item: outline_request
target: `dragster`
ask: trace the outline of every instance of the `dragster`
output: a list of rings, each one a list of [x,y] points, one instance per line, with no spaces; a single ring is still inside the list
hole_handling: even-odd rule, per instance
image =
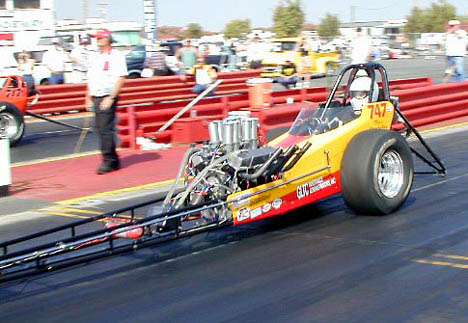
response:
[[[210,141],[202,145],[192,145],[184,155],[173,186],[162,203],[150,208],[147,216],[140,218],[135,217],[135,209],[162,201],[150,201],[0,243],[0,282],[58,269],[116,254],[230,225],[241,225],[282,214],[341,193],[346,205],[358,214],[373,215],[386,215],[398,210],[410,194],[414,174],[428,174],[445,175],[446,170],[442,162],[400,110],[398,98],[391,96],[386,71],[381,64],[370,63],[346,66],[339,74],[326,102],[314,108],[302,108],[289,131],[265,145],[260,144],[258,133],[258,120],[244,111],[233,111],[226,119],[210,122]],[[368,100],[358,109],[352,104],[353,97],[361,95],[353,90],[353,81],[365,76],[369,81],[367,90]],[[430,167],[430,171],[415,171],[413,161],[414,156]],[[93,222],[104,223],[99,230],[85,230]],[[50,236],[50,242],[34,245],[34,239],[46,240]],[[418,142],[420,150],[410,146],[409,141]],[[177,192],[176,185],[182,181],[184,187]],[[57,234],[62,234],[64,238],[56,240]]]

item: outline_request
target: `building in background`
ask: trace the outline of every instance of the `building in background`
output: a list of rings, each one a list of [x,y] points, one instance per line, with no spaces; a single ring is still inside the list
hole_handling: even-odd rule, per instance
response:
[[[362,30],[363,34],[373,37],[380,37],[384,36],[390,39],[395,39],[399,35],[403,33],[403,29],[407,22],[407,19],[400,19],[396,20],[367,21],[341,23],[340,28],[339,28],[341,35],[348,39],[354,38],[357,29],[359,26]]]
[[[25,49],[29,49],[37,43],[41,37],[53,36],[55,33],[55,15],[54,0],[0,0],[0,44],[13,46],[17,48]]]

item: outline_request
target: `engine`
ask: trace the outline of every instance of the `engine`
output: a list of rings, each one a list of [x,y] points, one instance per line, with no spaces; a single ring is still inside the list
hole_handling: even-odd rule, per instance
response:
[[[214,121],[209,124],[210,141],[206,144],[190,148],[183,159],[177,177],[177,182],[180,178],[185,177],[183,191],[175,196],[170,203],[172,208],[177,208],[202,204],[209,201],[225,199],[227,195],[263,184],[279,179],[286,163],[298,149],[294,146],[285,151],[281,148],[277,148],[266,146],[260,148],[258,137],[258,119],[250,116],[250,112],[237,111],[230,113],[228,117],[223,120]],[[200,217],[209,221],[223,222],[232,220],[232,215],[227,206],[223,206],[201,212]]]

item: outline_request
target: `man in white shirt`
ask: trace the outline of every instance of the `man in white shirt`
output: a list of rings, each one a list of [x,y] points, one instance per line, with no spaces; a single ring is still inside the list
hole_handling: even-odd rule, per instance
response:
[[[465,31],[459,28],[460,22],[457,20],[452,20],[448,22],[449,28],[446,35],[446,42],[445,42],[447,61],[447,69],[452,75],[452,80],[456,82],[465,81],[464,64],[464,58],[466,54],[467,46],[467,35]]]
[[[80,44],[73,49],[70,54],[70,59],[72,60],[73,72],[72,83],[80,83],[85,82],[88,66],[88,59],[91,52],[89,46],[91,42],[88,36],[82,36],[80,39]]]
[[[250,68],[256,69],[261,68],[261,63],[265,55],[265,48],[264,44],[262,44],[259,37],[255,37],[255,38],[251,40],[247,47],[247,57],[248,61],[250,64]]]
[[[43,57],[42,62],[50,71],[51,75],[49,79],[49,84],[54,85],[60,84],[64,84],[64,80],[65,64],[67,59],[67,55],[60,44],[58,38],[52,39],[53,47],[44,53]]]
[[[111,47],[112,39],[110,31],[103,30],[92,36],[97,38],[98,51],[90,55],[88,67],[88,83],[85,101],[87,109],[94,110],[96,119],[96,127],[100,140],[100,146],[103,158],[103,162],[96,172],[99,174],[104,174],[120,169],[120,163],[116,152],[115,131],[115,116],[118,96],[125,82],[125,78],[128,74],[126,64],[125,57],[122,52],[114,49]]]
[[[351,50],[351,64],[363,64],[368,62],[371,52],[372,45],[371,43],[371,39],[362,33],[361,27],[357,27],[357,33],[356,37],[352,40],[351,45],[352,49]]]

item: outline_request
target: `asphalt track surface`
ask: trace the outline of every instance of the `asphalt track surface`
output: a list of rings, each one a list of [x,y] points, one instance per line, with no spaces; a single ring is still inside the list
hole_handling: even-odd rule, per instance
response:
[[[468,215],[468,169],[467,165],[468,126],[425,134],[431,147],[441,156],[449,172],[446,177],[423,175],[416,176],[410,197],[399,211],[386,217],[373,217],[357,215],[348,209],[339,196],[278,217],[239,227],[233,227],[107,259],[70,269],[0,285],[0,322],[287,322],[466,322],[468,318],[468,225],[466,220]],[[0,236],[8,238],[72,220],[68,218],[36,218],[25,222],[14,222],[0,226]],[[423,164],[416,162],[416,170],[424,170]]]

